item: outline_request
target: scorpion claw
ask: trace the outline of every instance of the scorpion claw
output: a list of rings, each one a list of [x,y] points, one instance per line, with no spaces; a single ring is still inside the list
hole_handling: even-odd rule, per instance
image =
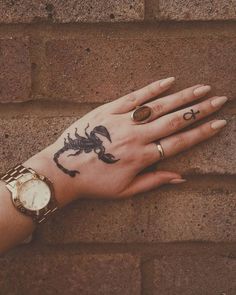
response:
[[[120,160],[121,159],[115,159],[115,158],[112,154],[108,153],[106,154],[100,154],[98,155],[99,159],[100,159],[105,162],[109,164],[111,164],[116,162]]]
[[[110,135],[108,131],[105,127],[100,125],[101,126],[96,126],[93,130],[92,132],[95,133],[99,134],[105,137],[111,142],[112,142],[111,139]]]

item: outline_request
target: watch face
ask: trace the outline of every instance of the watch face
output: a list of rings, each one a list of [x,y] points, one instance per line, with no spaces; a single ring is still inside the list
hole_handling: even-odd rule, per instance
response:
[[[51,194],[50,190],[47,184],[43,181],[39,179],[32,179],[25,182],[20,186],[18,195],[20,200],[24,207],[28,209],[33,211],[42,209],[43,208],[49,203]]]

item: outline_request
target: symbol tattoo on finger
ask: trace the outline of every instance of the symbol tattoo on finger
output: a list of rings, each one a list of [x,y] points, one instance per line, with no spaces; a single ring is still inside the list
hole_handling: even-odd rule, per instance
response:
[[[65,173],[71,176],[71,177],[75,177],[75,175],[81,173],[77,170],[70,170],[64,167],[59,161],[59,157],[65,152],[74,149],[75,153],[70,154],[66,157],[75,156],[81,154],[82,152],[86,153],[95,152],[100,160],[109,164],[113,164],[121,159],[115,159],[115,156],[109,153],[105,153],[105,148],[103,145],[103,141],[96,135],[98,134],[105,137],[111,142],[111,138],[107,128],[101,125],[95,127],[89,134],[87,131],[89,123],[85,129],[85,133],[86,137],[80,136],[77,131],[77,128],[75,128],[75,132],[74,134],[76,138],[74,139],[71,138],[69,132],[67,138],[64,139],[64,146],[59,150],[55,153],[53,159],[59,169],[60,169]]]
[[[199,110],[195,112],[194,111],[193,109],[190,109],[190,112],[183,113],[185,114],[183,116],[184,120],[189,120],[194,119],[195,120],[196,119],[196,115],[200,113],[200,111]]]

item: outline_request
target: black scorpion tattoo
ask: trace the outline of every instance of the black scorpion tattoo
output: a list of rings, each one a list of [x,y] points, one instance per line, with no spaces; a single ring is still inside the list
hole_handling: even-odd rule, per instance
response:
[[[89,153],[93,151],[97,154],[99,159],[108,164],[113,164],[121,159],[115,159],[115,156],[109,153],[105,153],[105,148],[103,145],[103,141],[95,134],[99,134],[107,138],[111,142],[111,138],[109,132],[105,127],[101,125],[96,127],[88,134],[87,130],[89,126],[89,123],[85,129],[85,133],[86,137],[80,136],[77,132],[77,128],[75,128],[75,139],[71,138],[69,132],[67,138],[68,139],[64,138],[64,146],[54,154],[53,160],[54,160],[58,168],[62,170],[65,173],[71,176],[71,177],[75,177],[75,175],[81,173],[77,170],[70,170],[66,168],[61,164],[59,162],[59,157],[65,152],[69,150],[73,150],[77,152],[68,155],[68,157],[72,156],[76,156],[82,153],[82,152]]]

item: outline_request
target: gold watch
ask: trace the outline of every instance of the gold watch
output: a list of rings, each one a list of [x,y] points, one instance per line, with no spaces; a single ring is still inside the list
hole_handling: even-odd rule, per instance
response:
[[[58,209],[57,202],[55,198],[54,191],[52,183],[49,179],[44,176],[37,173],[31,168],[27,168],[20,164],[7,171],[6,174],[1,177],[1,180],[5,182],[8,189],[11,193],[12,201],[15,207],[22,213],[26,215],[31,217],[36,223],[40,223],[44,221],[54,212]]]

